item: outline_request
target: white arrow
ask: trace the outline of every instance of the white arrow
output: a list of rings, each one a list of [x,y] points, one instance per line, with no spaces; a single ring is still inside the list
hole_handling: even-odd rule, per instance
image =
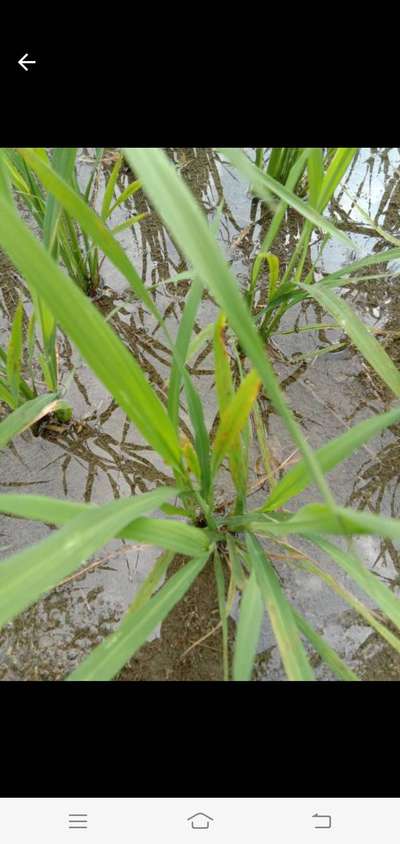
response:
[[[26,71],[28,71],[28,67],[25,66],[28,64],[34,64],[37,62],[34,60],[29,60],[27,59],[28,53],[26,53],[18,62],[19,65]]]

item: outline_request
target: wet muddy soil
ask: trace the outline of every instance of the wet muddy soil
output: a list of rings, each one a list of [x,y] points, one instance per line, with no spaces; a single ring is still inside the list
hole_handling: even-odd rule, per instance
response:
[[[218,600],[213,563],[209,562],[191,588],[161,626],[160,637],[142,647],[138,653],[125,667],[116,679],[121,681],[138,680],[155,681],[160,680],[183,681],[219,681],[223,679],[222,635],[219,619]],[[233,620],[229,619],[229,655],[231,660],[233,653],[235,625]],[[185,561],[178,557],[168,571],[169,577],[182,567]]]
[[[67,426],[48,418],[36,437],[25,431],[0,456],[0,492],[30,492],[100,503],[128,494],[140,493],[172,480],[169,473],[79,358],[66,337],[60,334],[58,348],[61,381],[73,374],[67,397],[73,408],[73,419]],[[158,548],[113,541],[71,578],[0,631],[0,680],[63,679],[118,623],[160,553]],[[370,415],[392,406],[393,397],[349,343],[337,354],[326,353],[329,345],[346,339],[339,330],[301,331],[309,325],[327,320],[318,305],[307,302],[288,311],[268,348],[280,382],[310,443],[315,448]],[[118,680],[222,680],[222,650],[213,570],[208,565],[185,598],[120,674]],[[259,249],[269,222],[269,212],[251,196],[239,176],[210,149],[172,149],[168,150],[212,222],[218,207],[223,207],[217,240],[241,287],[247,286],[253,258]],[[399,662],[322,582],[279,560],[279,572],[288,596],[363,679],[394,679]],[[168,281],[187,268],[185,260],[140,191],[111,220],[116,226],[132,215],[145,212],[149,215],[133,228],[121,233],[120,239],[175,336],[191,280]],[[396,517],[400,514],[399,482],[400,426],[395,426],[373,440],[328,476],[338,503]],[[166,399],[171,356],[153,319],[141,306],[116,270],[106,260],[102,267],[102,285],[93,301],[138,360],[164,403]],[[345,182],[369,216],[392,236],[399,236],[400,149],[362,149],[350,169]],[[377,335],[395,362],[400,364],[400,286],[396,276],[343,288],[343,294]],[[341,189],[330,210],[336,223],[347,230],[362,256],[389,246],[359,214],[353,200]],[[358,544],[362,559],[398,594],[400,581],[400,559],[396,543],[365,536]],[[6,339],[21,291],[28,319],[30,299],[14,268],[0,255],[0,327]],[[51,527],[8,517],[0,517],[1,556],[7,556],[47,535]],[[264,395],[261,406],[277,477],[296,457],[290,439]],[[204,402],[206,422],[211,429],[216,421],[212,354],[209,343],[190,360],[190,369]],[[264,681],[285,679],[269,623],[265,620],[254,677]],[[249,482],[251,507],[261,505],[268,491],[258,447],[254,439]],[[275,251],[283,269],[297,242],[302,223],[296,212],[290,212]],[[353,260],[352,252],[331,240],[319,262],[322,275]],[[196,334],[215,320],[217,310],[211,297],[205,292],[195,328]],[[267,269],[262,270],[256,306],[263,307],[267,290]],[[218,496],[225,501],[231,494],[228,474],[222,469]],[[91,150],[81,151],[81,179],[87,179]],[[180,410],[181,431],[190,436],[189,420],[183,399]],[[316,499],[316,492],[310,488],[295,500],[296,507]],[[322,556],[317,561],[349,587],[347,580]],[[315,660],[316,677],[325,681],[335,678]],[[123,191],[131,177],[127,168],[121,174],[119,189]],[[234,636],[237,605],[230,621],[230,647]],[[35,372],[39,388],[44,388],[38,367]],[[168,574],[183,565],[177,558]],[[104,174],[100,177],[99,196],[104,185]],[[110,167],[116,151],[109,150]],[[320,243],[315,241],[313,259]]]

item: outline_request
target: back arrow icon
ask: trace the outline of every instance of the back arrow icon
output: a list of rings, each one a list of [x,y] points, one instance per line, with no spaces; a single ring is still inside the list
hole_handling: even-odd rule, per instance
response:
[[[331,829],[332,827],[332,816],[328,815],[321,815],[317,813],[316,813],[312,815],[312,817],[327,821],[327,823],[319,825],[315,825],[314,829]]]
[[[28,64],[36,64],[36,60],[29,60],[27,59],[28,53],[26,53],[18,62],[19,65],[26,71],[28,71],[28,67],[25,66]]]

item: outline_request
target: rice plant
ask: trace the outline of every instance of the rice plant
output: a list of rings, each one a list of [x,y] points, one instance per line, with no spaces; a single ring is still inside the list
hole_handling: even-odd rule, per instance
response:
[[[334,233],[329,217],[321,217],[342,180],[357,150],[353,148],[330,150],[326,156],[321,148],[302,149],[287,179],[285,186],[278,185],[267,173],[263,173],[239,150],[231,150],[228,156],[230,160],[250,182],[256,195],[270,203],[273,195],[280,200],[259,252],[254,258],[246,298],[262,336],[266,341],[279,329],[281,320],[288,310],[301,301],[315,298],[337,322],[328,326],[341,328],[344,309],[343,301],[335,308],[336,297],[332,288],[364,280],[363,276],[352,277],[353,273],[375,264],[385,263],[377,255],[345,267],[333,277],[325,278],[322,287],[314,284],[315,280],[314,270],[316,261],[311,262],[310,251],[313,237],[317,229],[323,236],[317,260],[319,260],[329,239]],[[279,235],[288,207],[292,207],[304,217],[303,227],[297,244],[284,270],[280,265],[279,258],[274,252],[274,245]],[[267,301],[265,305],[256,307],[257,283],[264,266],[268,272],[268,284]],[[298,198],[294,201],[290,198],[301,174],[307,170],[308,203]],[[336,231],[336,235],[350,246],[352,242],[342,232]],[[353,312],[345,311],[353,327],[357,323]],[[320,224],[313,216],[314,208],[320,218]],[[385,276],[381,273],[377,276],[368,276],[369,280]],[[313,325],[311,329],[316,330],[324,326]],[[324,291],[331,291],[329,297]],[[398,243],[392,237],[391,242]],[[309,267],[305,269],[308,260]]]
[[[0,348],[0,399],[11,411],[0,424],[0,447],[4,447],[14,436],[29,427],[35,427],[39,421],[54,412],[57,416],[58,420],[64,422],[70,420],[72,412],[70,407],[61,395],[61,390],[39,394],[37,388],[33,365],[34,345],[34,314],[28,322],[27,338],[24,337],[23,324],[24,309],[21,298],[16,308],[11,328],[9,343],[6,349]],[[30,375],[30,385],[22,373],[25,338],[28,349],[28,368]]]
[[[327,238],[333,234],[333,227],[328,218],[321,216],[329,203],[356,152],[356,149],[337,149],[326,168],[323,149],[315,147],[300,150],[287,176],[285,184],[281,186],[268,172],[264,173],[256,166],[239,150],[231,150],[229,159],[250,182],[256,195],[270,203],[272,194],[280,200],[259,252],[255,257],[250,277],[247,298],[250,308],[254,308],[258,277],[264,265],[268,266],[269,277],[267,306],[257,312],[257,321],[260,326],[262,336],[266,339],[278,328],[282,317],[291,306],[307,296],[302,296],[297,285],[302,279],[304,266],[309,252],[311,239],[316,227],[325,235],[322,246],[326,245]],[[278,257],[273,253],[273,248],[282,226],[289,205],[304,217],[302,233],[284,272],[280,269]],[[308,203],[296,197],[295,203],[291,198],[300,178],[307,169]],[[313,273],[311,269],[303,280],[310,285],[313,281]],[[343,234],[336,232],[348,246],[352,242]],[[312,217],[314,208],[318,217]]]
[[[159,322],[172,356],[167,405],[163,404],[136,360],[80,288],[18,215],[7,189],[4,160],[0,161],[0,243],[26,282],[132,422],[169,469],[171,482],[154,490],[99,506],[35,495],[0,495],[1,512],[53,524],[60,528],[43,541],[6,559],[0,567],[0,626],[7,623],[81,566],[83,561],[114,537],[158,545],[163,552],[114,634],[105,638],[70,676],[71,680],[105,680],[113,678],[181,599],[210,558],[214,561],[223,639],[223,678],[243,681],[251,679],[263,617],[268,614],[286,673],[289,680],[313,680],[315,676],[305,644],[311,647],[340,679],[353,680],[357,677],[286,596],[279,577],[279,557],[323,580],[396,650],[400,651],[400,612],[400,601],[360,560],[352,537],[365,534],[400,539],[400,521],[338,506],[326,478],[330,471],[376,434],[400,421],[400,406],[368,418],[313,452],[281,390],[263,338],[269,332],[252,311],[253,298],[245,297],[219,249],[214,234],[181,176],[161,150],[129,148],[122,153],[190,266],[191,284],[175,340],[129,258],[101,218],[64,176],[33,148],[18,151],[41,185],[123,275],[137,297]],[[289,187],[261,171],[236,149],[223,152],[260,194],[266,190],[280,200],[263,247],[272,280],[266,326],[279,306],[298,297],[312,296],[340,325],[397,399],[400,395],[400,374],[377,339],[334,291],[352,272],[400,257],[399,247],[362,259],[317,282],[300,276],[312,229],[349,241],[322,213],[354,150],[338,150],[334,170],[323,173],[315,151],[305,149],[298,159],[307,163],[312,195],[305,203]],[[262,454],[265,444],[256,401],[262,392],[285,425],[302,459],[271,486],[262,506],[252,510],[248,503],[250,420],[253,415]],[[211,329],[219,422],[213,437],[207,427],[201,399],[187,366],[192,350],[193,327],[206,288],[220,311]],[[282,277],[270,251],[283,208],[292,207],[304,218],[303,234],[288,272]],[[380,612],[371,609],[320,566],[311,556],[295,548],[296,537],[305,537],[315,551],[323,550],[352,580]],[[216,502],[216,483],[222,464],[228,464],[235,494],[222,508]],[[233,662],[229,664],[226,627],[235,596],[240,595],[240,609]],[[290,511],[285,505],[311,484],[317,486],[319,498],[313,503]],[[179,425],[180,392],[184,392],[193,436],[183,438]],[[185,566],[159,587],[174,553],[186,556]],[[334,541],[337,537],[347,539],[346,551]],[[163,518],[150,517],[157,508],[163,512]],[[222,571],[230,574],[227,592]],[[251,281],[255,290],[258,274],[255,270]]]
[[[289,178],[292,172],[291,189],[301,197],[306,195],[308,187],[308,174],[305,165],[307,160],[303,158],[304,148],[256,148],[255,153],[255,165],[261,173],[265,174],[273,179],[283,185],[287,185]],[[321,162],[326,169],[337,151],[335,148],[319,148],[318,153],[321,157]],[[299,164],[302,160],[303,164]]]
[[[270,176],[285,185],[290,171],[293,167],[298,159],[301,152],[301,148],[271,148],[268,158],[267,164],[265,164],[265,148],[257,148],[255,162],[257,167],[264,171]]]
[[[104,258],[100,254],[97,245],[67,210],[56,203],[53,196],[45,191],[35,172],[18,149],[6,149],[4,162],[16,196],[30,213],[38,228],[43,241],[55,259],[60,261],[76,284],[89,296],[95,296],[101,283],[101,269]],[[97,147],[94,159],[89,159],[88,164],[91,168],[91,173],[84,188],[80,186],[76,166],[77,148],[55,149],[52,154],[42,148],[34,151],[58,174],[73,188],[76,194],[90,207],[95,207],[99,186],[99,177],[103,170],[102,165],[104,149]],[[117,154],[112,169],[104,187],[100,213],[101,219],[106,223],[119,206],[140,189],[140,184],[137,180],[131,183],[116,196],[116,190],[124,159],[122,154]],[[121,224],[110,228],[116,234],[134,225],[141,219],[143,215],[135,215]]]
[[[104,257],[95,242],[61,204],[57,202],[51,192],[47,192],[31,167],[18,149],[4,149],[0,151],[3,163],[2,176],[4,190],[10,202],[25,206],[45,246],[56,261],[67,270],[70,278],[90,297],[95,297],[101,284],[101,269]],[[29,323],[29,368],[33,375],[32,363],[36,326],[40,328],[42,350],[38,360],[46,386],[49,391],[47,404],[53,409],[57,401],[56,414],[59,421],[69,421],[72,411],[62,398],[63,392],[59,380],[57,353],[57,322],[41,297],[31,288],[33,313]],[[45,148],[36,148],[35,153],[71,186],[76,196],[89,207],[95,206],[104,150],[98,147],[91,162],[91,172],[84,190],[80,187],[76,169],[77,148],[67,148],[55,149],[51,155]],[[118,153],[105,185],[99,217],[106,223],[110,220],[115,210],[141,188],[137,180],[131,183],[116,196],[118,180],[124,160],[122,154]],[[34,383],[30,389],[20,377],[20,389],[18,398],[10,396],[3,376],[0,383],[3,399],[12,409],[37,397],[37,391]],[[25,428],[27,419],[31,418],[33,424],[46,415],[43,398],[26,408],[21,418]],[[139,222],[145,215],[139,213],[111,229],[116,235]],[[15,418],[13,424],[8,420],[4,430],[14,430],[16,423]],[[0,377],[1,373],[1,360],[6,361],[6,354],[0,348]],[[20,309],[12,330],[16,333]],[[22,351],[22,337],[19,344]]]

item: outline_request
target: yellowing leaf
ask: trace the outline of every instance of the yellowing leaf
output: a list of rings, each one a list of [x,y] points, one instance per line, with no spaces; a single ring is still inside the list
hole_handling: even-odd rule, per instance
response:
[[[239,434],[243,430],[262,382],[254,369],[244,379],[235,395],[221,416],[221,420],[215,438],[213,446],[213,470],[216,471],[227,453],[232,452]]]

